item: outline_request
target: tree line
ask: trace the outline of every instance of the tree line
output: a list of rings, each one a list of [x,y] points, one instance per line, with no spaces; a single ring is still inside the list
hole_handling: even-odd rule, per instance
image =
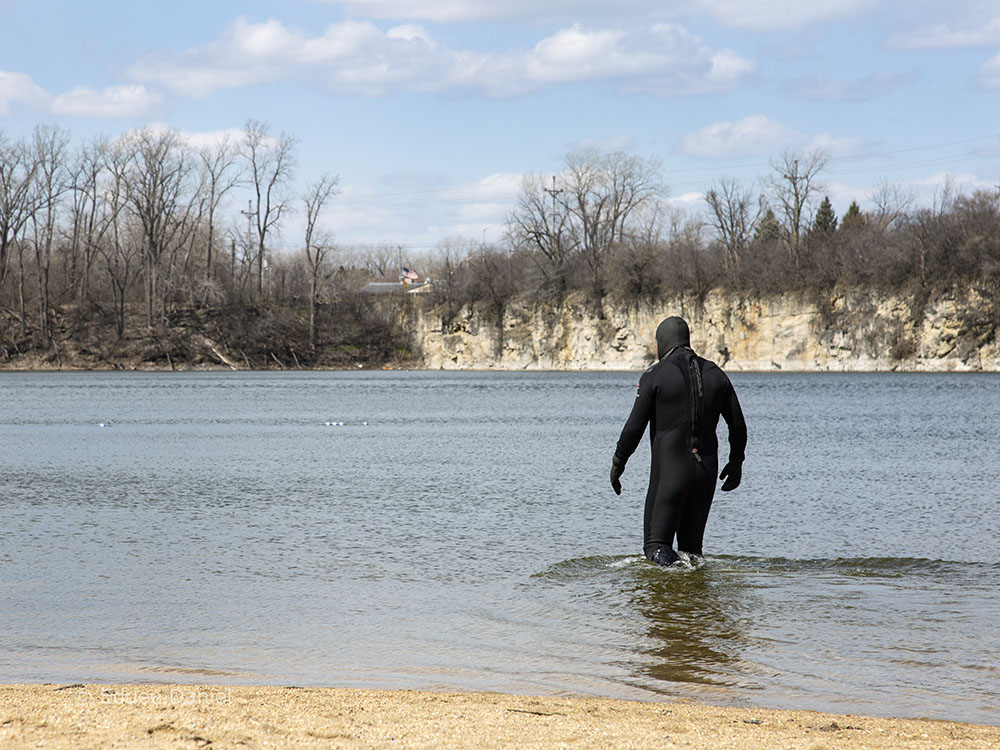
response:
[[[402,294],[375,298],[360,293],[365,280],[397,278],[399,249],[383,245],[350,252],[339,247],[321,216],[337,193],[338,177],[330,172],[296,193],[297,138],[250,119],[238,133],[197,148],[172,128],[147,128],[74,146],[67,130],[39,125],[29,137],[11,138],[0,129],[0,360],[32,352],[58,364],[72,350],[96,360],[196,360],[208,351],[236,353],[242,366],[304,366],[384,363],[413,357],[404,320],[413,300]],[[884,181],[870,193],[864,212],[855,201],[841,218],[835,214],[822,179],[829,160],[825,152],[784,153],[770,161],[770,172],[751,182],[721,176],[703,195],[700,211],[671,208],[661,162],[629,154],[581,150],[568,153],[558,175],[527,175],[508,214],[503,239],[492,244],[448,239],[426,257],[408,259],[434,280],[430,296],[446,325],[470,304],[486,311],[502,332],[504,312],[515,297],[555,305],[575,293],[601,314],[606,299],[622,306],[649,303],[668,293],[703,294],[714,287],[746,295],[852,287],[909,290],[916,298],[956,283],[980,288],[996,310],[1000,258],[1000,224],[996,196],[982,190],[964,195],[945,183],[930,206],[920,206],[904,188]],[[301,216],[300,252],[275,252],[274,239],[292,210]]]
[[[74,147],[69,132],[50,125],[37,126],[29,137],[13,138],[0,130],[0,362],[33,352],[59,364],[73,350],[99,360],[197,360],[198,341],[187,335],[194,330],[209,337],[209,350],[237,352],[240,367],[391,361],[407,346],[407,336],[395,328],[398,301],[365,302],[356,292],[370,276],[385,274],[384,247],[365,253],[334,253],[333,234],[321,221],[323,210],[337,193],[338,177],[328,173],[296,194],[297,138],[286,133],[272,134],[269,124],[250,119],[240,132],[196,148],[175,129],[150,127],[115,137],[100,137]],[[293,210],[303,217],[302,253],[287,254],[272,249],[278,231]],[[231,216],[233,202],[247,206]]]
[[[569,153],[558,177],[530,175],[523,180],[519,196],[508,217],[504,242],[491,247],[469,245],[461,252],[445,252],[437,273],[450,282],[438,291],[448,317],[464,305],[474,304],[494,315],[499,331],[507,303],[516,296],[555,301],[575,291],[601,316],[605,299],[622,306],[652,303],[667,294],[703,295],[712,288],[748,296],[799,291],[824,301],[835,290],[865,289],[901,293],[911,301],[916,320],[930,295],[950,288],[977,289],[984,299],[985,336],[993,337],[1000,322],[1000,208],[997,195],[981,189],[965,195],[947,179],[935,193],[931,205],[919,205],[915,195],[902,186],[884,180],[865,197],[869,208],[862,210],[855,199],[841,218],[836,215],[823,178],[830,159],[822,149],[799,154],[789,150],[770,160],[770,172],[750,181],[721,176],[701,195],[701,210],[674,209],[664,200],[667,191],[660,162],[619,153],[605,154],[590,150]]]

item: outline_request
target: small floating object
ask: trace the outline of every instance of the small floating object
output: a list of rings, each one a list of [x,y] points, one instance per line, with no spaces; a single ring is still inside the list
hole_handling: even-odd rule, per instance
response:
[[[101,422],[96,425],[100,428],[103,428],[109,426],[109,423],[103,422]]]
[[[346,424],[342,421],[326,421],[324,426],[343,426]]]
[[[368,426],[368,421],[362,421],[362,426]]]

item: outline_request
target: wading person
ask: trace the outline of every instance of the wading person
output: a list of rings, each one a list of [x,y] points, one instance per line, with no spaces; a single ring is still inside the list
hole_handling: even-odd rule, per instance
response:
[[[669,317],[658,326],[656,336],[658,361],[642,374],[633,408],[619,438],[612,462],[611,483],[615,493],[621,494],[620,477],[649,424],[652,452],[649,482],[644,510],[644,554],[654,563],[668,567],[680,559],[672,544],[676,535],[677,549],[690,555],[702,555],[703,535],[715,489],[719,461],[716,429],[720,414],[729,426],[729,459],[718,477],[724,480],[722,491],[731,491],[741,483],[747,429],[739,402],[730,380],[717,365],[696,355],[691,349],[688,324],[680,317]]]

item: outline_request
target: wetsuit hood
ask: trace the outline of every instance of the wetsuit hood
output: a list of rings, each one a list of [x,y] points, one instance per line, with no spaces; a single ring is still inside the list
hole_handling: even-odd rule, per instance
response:
[[[690,334],[688,325],[682,318],[674,316],[665,319],[659,325],[656,331],[657,355],[659,360],[673,349],[679,346],[690,346]]]

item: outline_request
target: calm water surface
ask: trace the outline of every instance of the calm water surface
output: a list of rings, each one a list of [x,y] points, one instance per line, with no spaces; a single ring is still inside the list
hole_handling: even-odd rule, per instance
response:
[[[7,373],[0,383],[0,682],[152,681],[474,689],[652,699],[690,697],[719,703],[947,718],[1000,724],[1000,466],[998,440],[1000,377],[993,375],[733,375],[751,431],[743,487],[717,496],[706,538],[707,565],[697,570],[661,571],[639,558],[648,449],[645,442],[626,470],[620,499],[607,486],[610,455],[633,398],[637,374],[253,373]]]

